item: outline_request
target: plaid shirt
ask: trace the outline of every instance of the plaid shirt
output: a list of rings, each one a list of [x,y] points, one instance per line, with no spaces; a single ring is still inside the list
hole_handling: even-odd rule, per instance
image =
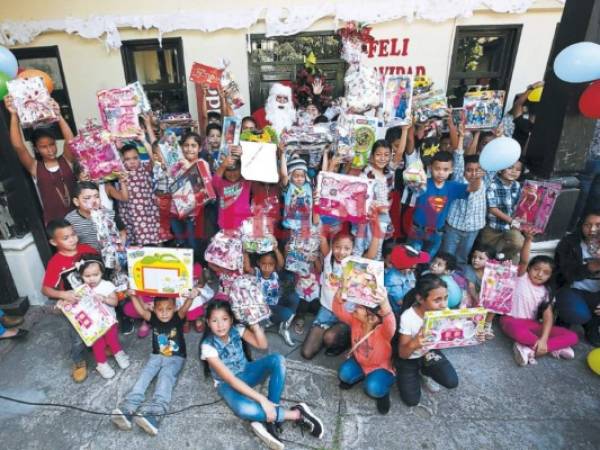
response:
[[[514,181],[509,185],[505,185],[497,174],[488,185],[486,193],[488,208],[497,208],[506,215],[513,216],[520,194],[520,182]],[[487,218],[489,227],[497,231],[503,231],[510,230],[510,224],[497,218],[488,211]]]
[[[447,223],[455,229],[466,232],[477,231],[483,228],[486,223],[486,184],[484,180],[478,190],[470,193],[466,199],[457,199],[451,204],[447,219]],[[454,155],[454,180],[464,183],[466,183],[464,176],[464,159],[462,150],[455,150]]]

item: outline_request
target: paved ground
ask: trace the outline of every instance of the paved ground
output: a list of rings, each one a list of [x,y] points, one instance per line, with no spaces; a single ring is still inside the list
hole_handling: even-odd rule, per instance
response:
[[[317,441],[289,425],[285,427],[286,448],[369,449],[589,449],[600,448],[600,379],[587,368],[584,357],[591,348],[583,343],[576,347],[576,361],[557,361],[551,358],[542,358],[537,366],[518,368],[513,361],[510,343],[503,337],[499,337],[483,346],[446,351],[459,373],[460,385],[456,390],[424,395],[421,406],[410,409],[401,404],[395,386],[392,392],[392,409],[386,417],[378,415],[373,401],[366,397],[359,386],[349,391],[339,391],[335,371],[341,359],[322,356],[309,363],[302,360],[297,350],[288,356],[288,377],[284,402],[306,401],[324,419],[326,430],[323,441]],[[164,419],[157,437],[152,438],[138,429],[128,432],[118,432],[106,417],[58,408],[19,405],[0,400],[0,447],[8,449],[131,449],[135,448],[252,449],[262,448],[245,423],[237,419],[222,402],[208,407],[195,407]],[[28,315],[27,324],[32,333],[24,343],[0,342],[0,394],[37,402],[65,403],[99,411],[110,411],[128,391],[144,363],[150,347],[149,337],[141,341],[134,334],[124,338],[124,344],[133,361],[132,366],[108,382],[92,371],[85,383],[78,385],[71,383],[66,322],[40,308],[33,308]],[[212,385],[204,376],[196,356],[199,336],[193,332],[187,336],[189,357],[174,393],[172,409],[218,400]],[[289,352],[277,335],[269,334],[274,351]]]

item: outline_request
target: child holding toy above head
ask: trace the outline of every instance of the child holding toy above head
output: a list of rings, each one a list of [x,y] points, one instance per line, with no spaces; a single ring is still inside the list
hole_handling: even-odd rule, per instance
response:
[[[458,384],[458,377],[452,365],[439,350],[427,350],[425,346],[423,328],[425,312],[442,310],[447,308],[447,290],[446,283],[438,276],[434,274],[425,274],[417,281],[414,291],[408,294],[404,301],[399,326],[398,357],[396,361],[397,383],[401,398],[406,405],[415,406],[419,403],[421,395],[421,380],[427,389],[434,392],[440,389],[432,380],[449,389],[456,388]]]
[[[293,157],[287,160],[284,152],[281,157],[280,169],[281,185],[285,190],[284,197],[284,212],[282,226],[287,229],[294,231],[298,231],[304,228],[310,227],[312,220],[313,191],[308,176],[308,168],[306,163],[301,157]]]
[[[403,300],[407,293],[414,288],[416,281],[416,276],[415,272],[418,264],[429,263],[429,255],[424,252],[420,252],[407,245],[395,245],[390,242],[385,242],[383,248],[384,262],[386,267],[384,277],[384,286],[386,287],[390,304],[395,314],[399,313],[401,309]]]
[[[320,439],[324,432],[323,423],[310,409],[306,404],[300,403],[288,409],[284,409],[280,404],[285,382],[285,360],[281,355],[274,353],[255,361],[250,360],[246,344],[265,351],[269,346],[263,330],[259,324],[245,326],[236,322],[229,303],[224,301],[214,300],[208,304],[206,309],[207,329],[201,341],[200,357],[204,364],[205,375],[211,374],[219,394],[238,417],[251,421],[251,428],[263,442],[273,449],[284,449],[277,431],[284,421],[292,421],[308,429],[312,435]],[[253,387],[268,379],[268,395],[263,395]]]
[[[553,304],[554,300],[554,290],[552,284],[552,277],[555,266],[554,259],[541,255],[535,257],[529,261],[530,248],[533,237],[531,233],[526,233],[524,244],[521,250],[517,281],[513,295],[512,306],[510,313],[501,317],[500,322],[503,332],[515,341],[513,348],[515,359],[518,365],[536,364],[536,357],[543,356],[549,353],[557,359],[574,359],[574,352],[572,348],[578,341],[577,334],[565,328],[554,326]]]
[[[120,430],[131,430],[133,421],[146,432],[153,436],[157,435],[161,416],[167,412],[173,390],[186,359],[186,349],[183,326],[187,312],[192,302],[192,298],[187,298],[182,306],[177,310],[175,298],[155,297],[153,303],[153,310],[149,312],[132,290],[130,296],[137,313],[152,326],[152,353],[142,370],[134,386],[117,409],[113,410],[111,420]],[[156,376],[157,380],[152,401],[140,407],[144,401],[146,391]]]
[[[375,399],[378,411],[382,414],[388,414],[390,407],[389,391],[395,379],[395,372],[391,363],[392,351],[391,341],[395,333],[396,321],[393,312],[384,292],[380,290],[371,300],[378,305],[374,307],[368,307],[358,304],[343,301],[341,293],[339,289],[333,299],[333,311],[339,319],[351,327],[351,349],[348,353],[346,361],[341,365],[338,371],[338,376],[340,380],[340,388],[347,389],[364,379],[364,388],[367,395]]]

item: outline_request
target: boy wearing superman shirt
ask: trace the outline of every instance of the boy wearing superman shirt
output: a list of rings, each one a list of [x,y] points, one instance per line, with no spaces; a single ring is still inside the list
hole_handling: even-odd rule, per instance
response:
[[[454,200],[467,198],[470,192],[476,191],[479,187],[475,180],[467,184],[448,180],[453,170],[453,157],[451,153],[446,151],[440,151],[433,156],[431,164],[431,178],[428,178],[425,191],[421,193],[417,199],[413,219],[413,231],[407,243],[414,248],[427,252],[433,259],[441,244],[444,224],[451,204]]]

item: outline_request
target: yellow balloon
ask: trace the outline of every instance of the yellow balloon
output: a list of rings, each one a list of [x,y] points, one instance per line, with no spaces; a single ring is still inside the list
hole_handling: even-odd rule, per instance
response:
[[[536,88],[532,90],[529,94],[527,98],[530,102],[532,102],[536,103],[540,101],[543,91],[543,87],[536,87]]]
[[[589,366],[592,371],[598,375],[600,375],[600,348],[596,348],[589,353],[587,357],[587,361]]]

